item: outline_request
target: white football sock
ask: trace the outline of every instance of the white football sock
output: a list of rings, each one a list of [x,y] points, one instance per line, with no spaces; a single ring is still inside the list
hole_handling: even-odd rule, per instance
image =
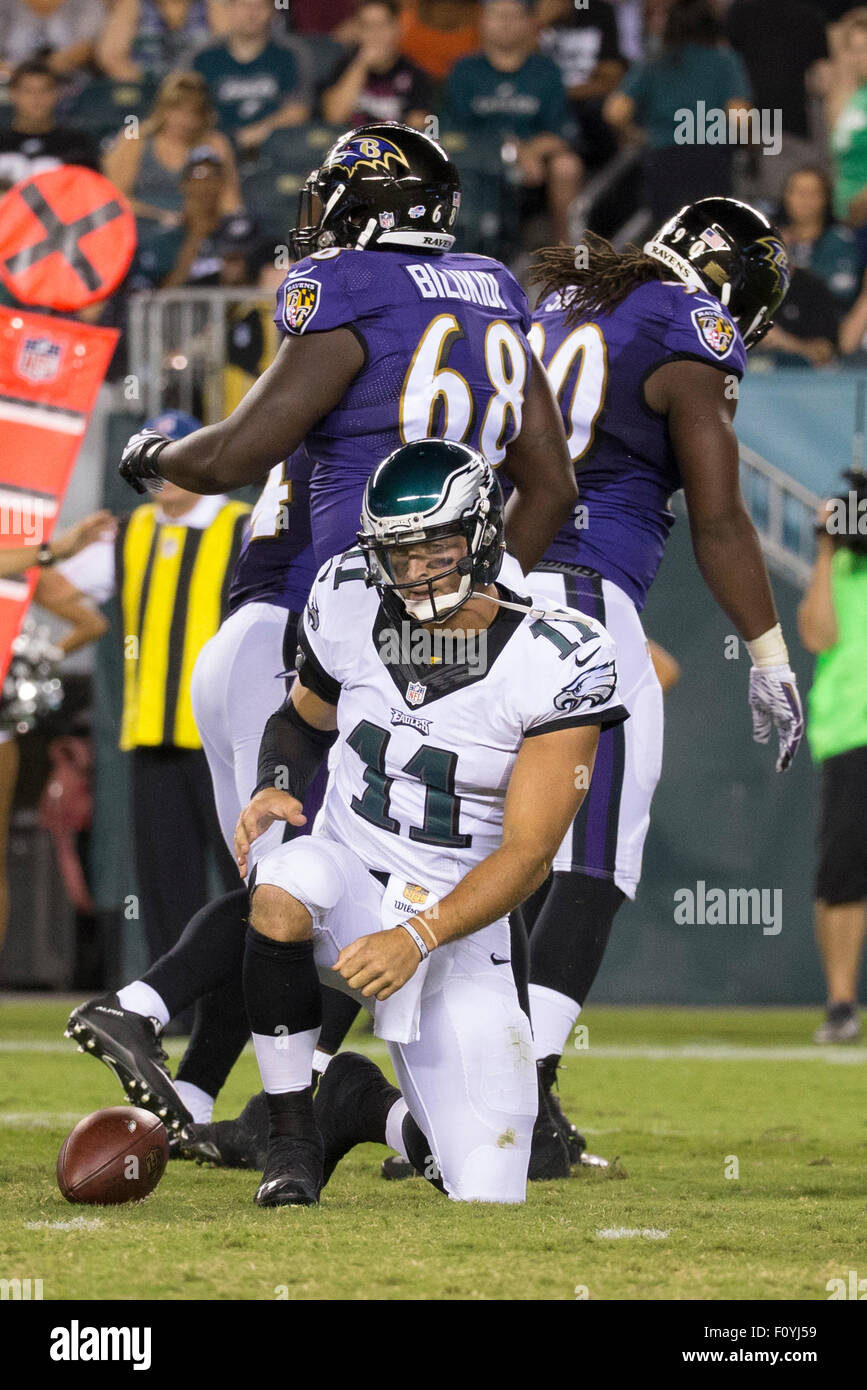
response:
[[[327,1053],[317,1048],[314,1052],[313,1057],[313,1070],[323,1075],[332,1059],[332,1054]]]
[[[572,1029],[581,1011],[581,1006],[574,1000],[554,990],[531,983],[529,988],[535,1059],[538,1061],[550,1055],[561,1056]]]
[[[392,1106],[386,1118],[386,1144],[409,1162],[404,1143],[402,1131],[403,1121],[408,1112],[408,1107],[402,1095]]]
[[[141,980],[137,980],[117,991],[117,997],[123,1009],[149,1017],[155,1017],[163,1027],[170,1021],[170,1013],[162,997],[149,985]]]
[[[264,1089],[268,1094],[278,1094],[303,1090],[312,1084],[313,1059],[321,1028],[316,1028],[291,1034],[264,1035],[253,1032],[252,1038]]]
[[[174,1082],[174,1086],[192,1116],[195,1123],[209,1123],[212,1117],[214,1105],[214,1098],[192,1083],[180,1080]]]

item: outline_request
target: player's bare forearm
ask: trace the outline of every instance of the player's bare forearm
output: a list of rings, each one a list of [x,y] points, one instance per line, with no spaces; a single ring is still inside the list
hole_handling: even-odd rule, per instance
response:
[[[438,944],[465,936],[497,920],[519,906],[547,877],[555,854],[584,797],[594,764],[599,731],[598,725],[587,725],[526,739],[517,757],[507,792],[501,845],[471,870],[452,891],[419,918],[430,927]]]
[[[778,620],[772,593],[759,542],[755,529],[743,506],[730,516],[717,519],[714,524],[692,528],[693,548],[700,572],[715,600],[730,619],[743,639],[749,641],[763,634],[776,625]]]
[[[543,366],[534,355],[526,390],[520,435],[507,447],[504,469],[515,485],[516,492],[509,500],[505,513],[505,533],[508,550],[517,558],[526,574],[541,559],[577,501],[578,493],[573,466],[570,460],[562,418]]]
[[[695,557],[701,573],[711,593],[745,640],[751,640],[773,628],[778,620],[758,537],[742,500],[739,478],[739,448],[733,425],[736,402],[736,378],[707,364],[682,360],[662,366],[646,381],[645,396],[652,409],[667,415],[670,437],[683,482]]]
[[[159,454],[159,471],[168,480],[185,489],[201,494],[229,491],[264,479],[270,469],[290,455],[316,423],[336,406],[364,362],[364,350],[350,330],[339,328],[329,332],[285,339],[273,361],[229,417],[168,445]]]

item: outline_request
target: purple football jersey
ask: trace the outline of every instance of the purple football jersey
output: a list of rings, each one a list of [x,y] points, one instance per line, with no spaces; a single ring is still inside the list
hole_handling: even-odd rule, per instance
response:
[[[579,500],[571,519],[562,527],[544,559],[588,566],[620,586],[641,610],[659,566],[668,532],[674,521],[668,499],[682,484],[669,438],[667,420],[647,407],[643,391],[645,379],[663,363],[684,359],[703,361],[740,380],[746,367],[746,353],[739,330],[716,298],[678,283],[651,281],[636,288],[611,312],[568,322],[563,296],[551,295],[534,312],[530,341],[544,363],[561,408],[579,489]]]
[[[278,292],[275,322],[284,334],[297,335],[348,327],[365,347],[366,361],[337,407],[315,425],[305,442],[314,466],[310,488],[311,521],[315,554],[319,564],[356,543],[364,485],[376,466],[400,444],[432,436],[461,441],[476,447],[496,466],[503,460],[508,442],[518,433],[531,352],[526,338],[531,320],[525,294],[509,271],[496,260],[471,254],[424,255],[409,251],[359,251],[346,249],[318,252],[295,265]]]
[[[228,605],[229,613],[252,601],[266,602],[298,612],[303,610],[318,568],[314,559],[310,527],[309,500],[309,483],[312,465],[305,449],[302,445],[286,462],[272,469],[253,511],[247,533],[232,576]]]

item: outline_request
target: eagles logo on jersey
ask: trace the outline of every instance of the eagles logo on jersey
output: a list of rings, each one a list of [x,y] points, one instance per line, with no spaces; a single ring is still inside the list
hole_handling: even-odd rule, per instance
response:
[[[331,170],[342,169],[352,178],[360,167],[377,171],[390,172],[390,161],[409,170],[409,162],[403,153],[393,141],[379,137],[366,136],[350,139],[329,152],[323,167]]]
[[[729,319],[711,307],[693,309],[691,317],[701,340],[717,357],[723,358],[730,352],[735,340],[735,331],[734,326]]]
[[[554,708],[560,712],[572,714],[582,709],[591,709],[610,701],[616,689],[616,670],[614,661],[610,661],[580,674],[576,679],[559,692],[553,701]]]

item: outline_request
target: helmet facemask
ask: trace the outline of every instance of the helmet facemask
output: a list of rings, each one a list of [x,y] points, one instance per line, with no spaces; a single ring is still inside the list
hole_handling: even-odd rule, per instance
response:
[[[373,543],[367,538],[361,543],[368,566],[368,582],[377,586],[389,615],[402,619],[408,616],[418,623],[442,622],[456,612],[471,595],[473,560],[465,526],[449,523],[443,526],[415,532],[395,532],[392,539],[383,538]],[[420,565],[416,556],[414,565],[407,552],[429,551],[426,565]],[[436,555],[439,550],[443,554],[442,566],[436,566]]]

